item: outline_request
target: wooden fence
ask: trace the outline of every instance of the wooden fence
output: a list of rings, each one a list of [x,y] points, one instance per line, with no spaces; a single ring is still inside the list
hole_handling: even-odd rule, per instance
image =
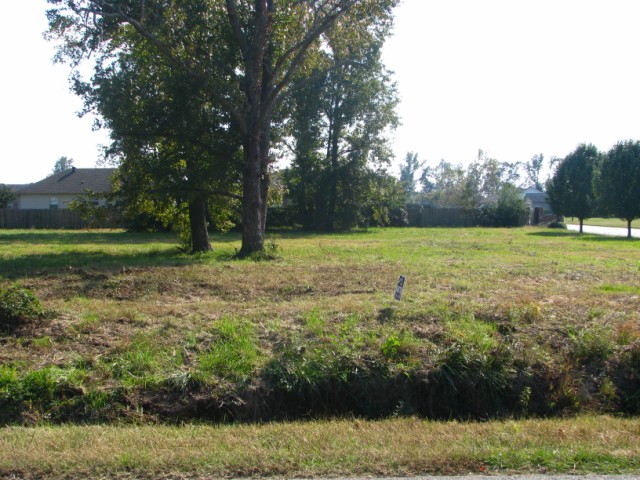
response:
[[[476,216],[474,212],[461,208],[442,208],[411,204],[406,206],[407,210],[409,225],[417,227],[468,227],[476,225]]]
[[[117,220],[115,215],[109,215],[105,221],[98,221],[95,219],[84,220],[80,213],[76,211],[64,209],[54,210],[32,209],[23,210],[17,209],[0,209],[0,229],[74,229],[97,228],[112,228],[117,226]]]
[[[495,226],[488,218],[483,218],[478,209],[470,210],[458,207],[434,207],[425,205],[413,204],[409,204],[406,206],[408,217],[409,226],[418,227],[466,227],[481,226],[490,227]],[[528,224],[529,220],[529,213],[525,213],[513,219],[512,226],[523,226]]]

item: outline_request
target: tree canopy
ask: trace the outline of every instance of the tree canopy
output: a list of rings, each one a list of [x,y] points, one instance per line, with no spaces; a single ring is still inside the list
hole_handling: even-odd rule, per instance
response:
[[[616,144],[603,159],[598,186],[601,205],[604,212],[627,221],[627,236],[631,239],[631,222],[636,218],[640,217],[640,141],[627,140]]]
[[[334,66],[326,71],[308,71],[303,87],[292,97],[293,113],[289,126],[290,134],[293,139],[293,154],[292,165],[287,174],[289,189],[303,223],[306,227],[327,230],[352,228],[360,223],[359,212],[368,203],[377,181],[370,181],[380,167],[389,164],[392,155],[386,133],[397,125],[398,121],[395,111],[398,100],[396,90],[389,73],[381,63],[381,47],[389,29],[383,29],[357,42],[339,28],[327,35],[332,50],[319,52],[323,64]]]
[[[147,55],[149,65],[156,65],[187,84],[193,97],[216,112],[213,130],[232,125],[239,134],[242,160],[238,168],[242,175],[242,247],[240,253],[244,255],[263,249],[270,165],[275,160],[271,154],[272,130],[276,109],[287,105],[284,101],[296,87],[295,78],[301,70],[312,69],[323,51],[333,49],[327,37],[331,29],[342,29],[342,35],[355,43],[388,27],[392,19],[391,11],[398,0],[316,0],[275,2],[271,0],[242,1],[236,0],[194,0],[187,2],[164,2],[156,0],[48,0],[54,7],[48,12],[50,37],[62,41],[57,58],[69,61],[75,66],[91,54],[95,60],[94,72],[100,73],[111,68],[122,68],[120,61],[126,55]],[[90,80],[79,92],[89,96],[98,86]],[[163,82],[161,94],[170,96]],[[219,113],[227,117],[221,123]],[[186,147],[194,145],[190,138]]]
[[[596,147],[590,144],[581,144],[560,162],[554,174],[547,183],[547,191],[551,207],[556,214],[578,218],[580,225],[580,233],[582,233],[584,219],[590,217],[596,212],[597,202],[595,187],[595,180],[597,175],[600,156]]]
[[[55,163],[51,175],[54,175],[63,172],[72,168],[74,163],[74,160],[65,156],[61,156]]]

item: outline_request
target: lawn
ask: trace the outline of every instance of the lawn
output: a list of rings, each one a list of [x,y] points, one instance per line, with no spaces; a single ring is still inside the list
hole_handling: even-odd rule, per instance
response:
[[[584,225],[599,226],[608,227],[627,228],[627,223],[623,220],[615,218],[589,218],[584,220]],[[565,218],[565,223],[579,225],[579,220],[576,218],[570,217]],[[632,224],[632,228],[636,228],[638,223],[634,221]]]
[[[229,435],[219,448],[234,451],[234,442],[258,442],[250,449],[271,444],[255,472],[238,460],[217,461],[202,453],[189,472],[222,475],[312,475],[359,473],[465,472],[480,469],[569,471],[571,461],[585,471],[638,471],[637,450],[622,443],[611,452],[577,446],[569,435],[563,448],[542,445],[497,456],[497,447],[479,454],[478,444],[466,442],[470,451],[455,454],[443,463],[377,456],[377,466],[350,467],[360,461],[351,449],[338,454],[339,466],[328,466],[314,446],[297,461],[284,456],[281,442],[259,439],[273,428],[293,429],[287,435],[303,439],[297,429],[370,430],[374,445],[380,429],[441,429],[444,446],[452,424],[438,421],[502,419],[513,423],[515,431],[529,428],[534,417],[613,414],[636,415],[640,409],[640,242],[539,228],[501,229],[406,229],[380,229],[329,235],[295,233],[273,234],[267,242],[273,261],[235,260],[240,238],[233,234],[213,236],[214,253],[192,256],[180,252],[172,235],[107,231],[0,231],[0,288],[17,284],[32,291],[47,311],[39,318],[5,327],[0,337],[0,423],[0,442],[16,453],[0,464],[0,475],[23,470],[30,461],[25,450],[30,434],[49,442],[60,438],[59,450],[96,435],[117,445],[117,469],[144,468],[166,473],[195,460],[176,454],[173,446],[156,461],[156,437],[192,434],[173,425],[187,421],[202,442],[214,435]],[[640,436],[638,421],[588,416],[559,427],[542,422],[539,428],[565,432],[580,421],[589,426],[579,431],[612,439],[619,428]],[[59,464],[33,460],[41,472],[65,472],[77,461],[63,455]],[[150,435],[148,448],[136,449],[140,442],[117,437],[120,427],[124,436]],[[399,274],[406,277],[402,300],[392,300]],[[461,432],[462,438],[475,438],[479,424],[470,423],[473,434]],[[55,426],[71,422],[96,425],[92,427]],[[214,428],[200,423],[233,424]]]

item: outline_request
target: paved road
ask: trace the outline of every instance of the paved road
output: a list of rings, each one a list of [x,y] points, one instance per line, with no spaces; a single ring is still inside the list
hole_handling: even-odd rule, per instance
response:
[[[593,226],[587,225],[583,225],[583,232],[593,234],[613,236],[620,236],[627,237],[627,228],[609,227]],[[632,228],[632,237],[636,238],[640,238],[640,229],[636,228]],[[567,226],[568,230],[575,231],[579,231],[579,225],[569,224]]]

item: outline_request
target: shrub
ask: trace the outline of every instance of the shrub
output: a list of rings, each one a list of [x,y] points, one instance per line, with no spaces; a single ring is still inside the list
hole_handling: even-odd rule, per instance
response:
[[[522,225],[524,220],[529,212],[529,208],[516,187],[506,183],[501,190],[496,203],[492,203],[483,205],[478,209],[477,215],[479,224],[483,226],[506,227],[513,227]]]
[[[0,290],[0,325],[12,327],[21,323],[41,318],[44,314],[44,309],[39,301],[33,293],[29,290],[16,285],[12,285],[7,288]]]
[[[567,229],[567,228],[566,224],[558,220],[551,222],[548,224],[548,228],[557,229]]]

